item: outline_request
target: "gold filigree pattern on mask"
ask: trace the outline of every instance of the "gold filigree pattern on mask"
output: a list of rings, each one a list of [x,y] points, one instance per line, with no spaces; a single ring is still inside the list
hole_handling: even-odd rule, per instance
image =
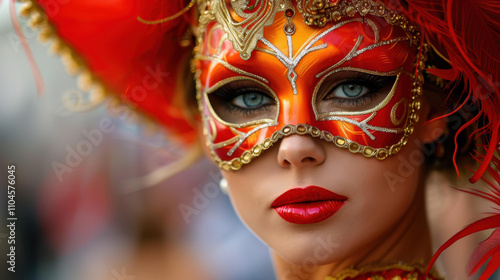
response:
[[[368,146],[362,145],[349,139],[339,136],[333,136],[330,132],[321,130],[319,128],[306,124],[286,125],[279,130],[274,132],[271,137],[266,138],[263,142],[254,146],[251,150],[243,152],[242,155],[229,161],[224,161],[219,158],[213,149],[210,149],[211,155],[214,161],[220,169],[227,171],[234,171],[238,170],[244,165],[249,163],[264,151],[270,148],[277,142],[284,137],[292,134],[307,135],[324,140],[336,145],[337,147],[346,149],[352,153],[364,155],[366,157],[374,157],[380,160],[384,159],[391,155],[398,153],[402,146],[407,144],[409,135],[413,133],[414,129],[414,125],[419,119],[418,111],[421,105],[418,99],[422,94],[423,78],[422,71],[425,65],[427,50],[427,44],[422,44],[418,49],[420,55],[415,62],[417,71],[417,76],[413,76],[414,80],[412,92],[412,98],[408,106],[408,114],[407,121],[408,123],[402,131],[404,134],[399,142],[389,147],[375,148]],[[206,128],[204,132],[207,140],[206,144],[209,148],[214,144],[208,140]],[[202,88],[198,78],[197,81],[198,92]],[[202,112],[202,103],[199,101],[200,111]],[[207,116],[203,115],[204,122]]]
[[[212,133],[208,133],[208,130],[207,133],[207,138],[213,143],[215,140],[217,136],[217,132],[215,122],[214,123],[213,119],[207,119],[208,124],[210,127]],[[229,142],[229,141],[230,140],[226,141]],[[236,139],[235,143],[237,141]]]
[[[415,123],[419,121],[418,111],[420,107],[419,97],[422,93],[423,78],[422,73],[426,61],[427,45],[420,41],[420,33],[410,24],[406,18],[385,9],[383,13],[362,9],[347,13],[347,6],[354,5],[359,8],[363,3],[376,4],[372,0],[339,1],[346,10],[341,16],[348,16],[352,17],[358,13],[363,16],[369,14],[383,17],[390,24],[399,26],[406,32],[408,36],[381,41],[378,28],[369,18],[354,18],[331,26],[330,31],[348,22],[357,21],[363,22],[373,29],[375,41],[372,45],[359,49],[364,36],[359,36],[353,49],[339,62],[318,74],[317,78],[328,75],[344,62],[377,47],[403,41],[410,41],[411,46],[416,44],[419,54],[415,61],[414,73],[404,72],[414,78],[411,100],[404,103],[405,111],[398,121],[406,121],[404,128],[388,129],[388,133],[404,133],[399,142],[390,146],[378,148],[363,145],[340,136],[333,136],[331,133],[306,124],[287,125],[249,150],[244,152],[238,157],[227,161],[221,160],[215,152],[214,147],[223,147],[236,143],[227,154],[232,155],[245,140],[254,132],[266,127],[278,125],[272,122],[253,124],[258,126],[246,133],[237,130],[239,125],[230,127],[236,136],[222,143],[214,143],[207,138],[207,145],[210,149],[214,161],[222,170],[237,170],[268,149],[282,138],[291,134],[308,134],[332,143],[353,153],[360,153],[367,157],[375,157],[380,160],[384,159],[399,152],[402,146],[407,144],[409,135],[413,133]],[[217,21],[222,27],[228,38],[232,43],[235,50],[239,52],[241,59],[250,59],[250,54],[254,49],[273,55],[288,68],[289,75],[305,54],[292,57],[293,47],[288,37],[288,55],[286,55],[267,40],[263,35],[263,27],[271,25],[276,14],[280,11],[284,11],[289,3],[287,0],[275,1],[266,4],[258,0],[254,5],[263,5],[257,9],[253,7],[246,7],[242,1],[236,1],[232,2],[233,9],[237,7],[238,11],[230,12],[224,0],[208,1],[207,9],[200,18],[200,24],[197,30],[197,45],[192,65],[196,78],[200,111],[203,112],[201,97],[202,87],[199,79],[200,71],[194,67],[196,60],[208,60],[215,61],[234,72],[268,83],[263,77],[254,77],[255,75],[236,68],[221,59],[214,56],[202,56],[200,50],[208,24],[213,21]],[[240,22],[235,21],[234,14],[239,15],[244,9],[256,11],[252,13],[244,13],[245,19]],[[312,1],[298,1],[298,11],[303,14],[304,20],[308,19],[307,14],[301,5]],[[377,130],[377,128],[364,125],[360,121],[358,127],[365,126],[364,132],[369,136],[368,129]],[[313,43],[309,47],[309,52],[323,47],[323,45],[312,47]],[[262,42],[267,48],[255,47],[258,41]],[[288,78],[296,95],[293,81],[296,77]],[[249,28],[245,25],[253,20],[254,24]],[[367,122],[374,117],[373,113],[364,121]],[[244,41],[252,43],[248,45],[241,45]],[[397,116],[391,112],[391,120]],[[209,114],[213,114],[219,122],[212,109]],[[204,120],[209,117],[202,114]],[[327,117],[340,118],[332,115]],[[265,17],[263,11],[268,11]],[[307,46],[301,50],[308,50]],[[344,118],[337,121],[346,121]],[[218,47],[223,43],[219,42]]]
[[[193,61],[199,60],[206,61],[214,61],[225,67],[230,70],[238,74],[243,75],[259,80],[263,82],[268,83],[268,80],[260,76],[250,73],[232,65],[225,61],[217,57],[213,56],[205,56],[207,55],[196,54]]]
[[[264,27],[271,25],[277,13],[288,9],[295,10],[290,0],[279,0],[273,1],[257,0],[252,6],[248,6],[248,0],[231,0],[231,9],[229,9],[226,0],[198,0],[198,9],[202,13],[199,20],[200,24],[196,31],[198,44],[202,41],[208,22],[217,21],[228,35],[228,39],[232,42],[234,49],[239,52],[242,59],[247,60],[251,57],[251,52],[256,48],[257,42],[263,38]],[[410,43],[417,42],[420,38],[420,32],[411,24],[407,18],[390,10],[381,2],[377,0],[353,0],[349,1],[343,0],[338,1],[322,0],[297,0],[297,8],[306,24],[321,27],[332,21],[337,21],[345,17],[353,17],[357,14],[362,16],[373,15],[384,18],[389,24],[399,26],[409,34]]]
[[[404,97],[392,106],[390,117],[391,117],[391,121],[394,125],[398,125],[401,124],[404,119],[407,112],[407,106],[408,102],[406,98],[405,99]],[[404,110],[402,115],[400,119],[397,118],[396,113],[398,109],[401,104],[403,106]]]
[[[215,0],[210,2],[208,10],[205,11],[200,18],[200,25],[215,20],[221,24],[224,31],[228,34],[228,38],[232,43],[235,50],[239,52],[242,59],[248,60],[257,43],[263,36],[264,27],[272,24],[277,13],[291,7],[291,3],[287,0],[278,0],[274,1],[260,0],[255,1],[254,5],[249,6],[247,0],[230,0],[231,8],[229,10],[225,0]]]
[[[354,58],[363,53],[385,45],[393,44],[399,42],[411,40],[411,37],[399,37],[388,40],[380,41],[380,31],[374,22],[370,19],[360,18],[355,18],[357,19],[347,20],[337,24],[326,30],[324,33],[333,31],[334,30],[345,24],[357,21],[358,22],[362,22],[370,26],[374,34],[374,43],[361,49],[359,47],[364,39],[363,35],[359,35],[354,46],[345,57],[330,67],[326,69],[320,73],[316,75],[316,78],[319,78],[346,62]],[[323,33],[319,35],[322,36]]]

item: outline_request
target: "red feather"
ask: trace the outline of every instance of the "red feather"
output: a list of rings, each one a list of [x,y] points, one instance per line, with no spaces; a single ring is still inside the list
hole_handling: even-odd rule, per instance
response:
[[[497,229],[493,231],[490,237],[485,240],[478,245],[474,251],[469,262],[467,269],[469,274],[476,273],[481,267],[483,265],[487,262],[490,257],[495,256],[498,258],[500,257],[500,230]]]
[[[428,71],[427,72],[431,73],[431,74],[446,80],[453,80],[457,79],[458,75],[458,71],[457,71],[454,69],[443,69],[429,68],[424,70]]]
[[[475,182],[481,178],[493,156],[494,151],[499,139],[500,113],[498,109],[500,105],[500,18],[498,14],[500,9],[500,1],[494,0],[413,0],[407,2],[408,6],[404,7],[393,2],[392,6],[408,17],[419,26],[421,31],[436,50],[445,56],[453,70],[434,69],[428,72],[455,83],[462,81],[471,97],[471,101],[480,103],[481,112],[477,119],[481,118],[484,122],[477,131],[479,136],[483,137],[484,143],[488,145],[486,153],[479,168],[470,181]],[[473,123],[469,122],[463,126],[462,130]]]
[[[494,273],[494,272],[500,265],[500,230],[496,228],[489,238],[479,244],[473,253],[469,262],[468,268],[469,274],[475,273],[486,263],[486,268],[478,280],[485,280]],[[485,218],[475,222],[465,228],[456,234],[441,246],[434,255],[428,267],[427,274],[441,253],[457,241],[464,237],[477,232],[489,229],[500,227],[500,217],[499,208],[494,208],[497,212],[491,213],[490,217]],[[475,195],[492,202],[498,207],[500,207],[500,173],[498,172],[500,165],[500,158],[494,156],[492,159],[493,167],[489,165],[486,168],[487,173],[491,175],[495,182],[491,182],[483,178],[484,181],[488,183],[489,192],[482,191],[473,189],[463,190],[462,191]],[[500,146],[498,143],[495,147],[497,152],[500,153]],[[478,156],[476,160],[485,160],[485,156]]]

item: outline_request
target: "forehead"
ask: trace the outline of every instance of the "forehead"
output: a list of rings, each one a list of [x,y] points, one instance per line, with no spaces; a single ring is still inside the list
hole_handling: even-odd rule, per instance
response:
[[[354,68],[378,72],[387,72],[403,69],[410,71],[413,64],[415,55],[411,55],[412,51],[410,38],[401,27],[389,24],[386,20],[380,17],[369,15],[364,17],[356,16],[343,19],[339,21],[330,23],[321,28],[307,26],[303,21],[300,14],[295,15],[293,22],[296,27],[295,33],[288,37],[283,28],[287,22],[283,13],[278,13],[272,25],[264,28],[263,38],[257,41],[256,47],[248,60],[243,60],[238,52],[234,48],[220,24],[214,21],[208,24],[204,39],[197,54],[198,68],[202,70],[200,78],[209,87],[222,79],[234,76],[247,76],[268,83],[278,77],[291,79],[286,75],[297,75],[297,83],[301,79],[316,80],[328,73],[337,69]]]

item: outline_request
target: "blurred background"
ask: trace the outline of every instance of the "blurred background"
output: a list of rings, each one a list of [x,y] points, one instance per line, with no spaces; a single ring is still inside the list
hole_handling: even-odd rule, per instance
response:
[[[219,279],[275,279],[267,247],[249,232],[236,216],[226,195],[219,191],[220,175],[216,167],[207,160],[202,160],[186,171],[147,189],[135,189],[142,184],[136,180],[170,164],[186,152],[172,143],[167,143],[161,133],[145,131],[140,122],[134,122],[126,110],[112,116],[105,105],[85,113],[73,113],[64,106],[62,97],[74,94],[86,95],[78,89],[76,78],[68,76],[59,56],[49,54],[49,48],[37,42],[37,33],[28,28],[26,19],[19,18],[22,29],[28,41],[46,86],[45,94],[38,97],[34,77],[10,20],[8,1],[0,1],[0,163],[1,169],[0,232],[0,279],[67,280],[94,280]],[[5,180],[9,164],[16,164],[16,273],[7,273],[7,240],[8,230],[5,226],[7,207]]]

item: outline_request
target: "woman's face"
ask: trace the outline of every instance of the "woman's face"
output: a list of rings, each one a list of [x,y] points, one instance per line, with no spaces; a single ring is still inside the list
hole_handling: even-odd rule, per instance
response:
[[[407,146],[397,155],[382,161],[365,158],[338,148],[328,142],[306,135],[293,135],[283,138],[278,144],[267,151],[252,163],[235,172],[223,172],[223,176],[227,179],[230,198],[240,218],[254,233],[286,260],[292,263],[301,264],[312,257],[319,264],[329,263],[351,257],[355,259],[369,250],[376,247],[404,217],[414,200],[422,173],[420,169],[422,155],[419,144],[420,128],[418,125]],[[310,186],[318,186],[345,198],[341,207],[331,216],[319,222],[307,223],[308,219],[315,219],[314,213],[323,210],[312,202],[302,204],[304,210],[312,212],[309,218],[299,210],[296,222],[285,220],[272,205],[278,197],[290,190]],[[306,216],[302,224],[300,214]]]
[[[399,26],[389,24],[385,19],[371,15],[365,17],[353,16],[319,28],[310,27],[304,24],[301,15],[291,9],[277,14],[272,24],[263,29],[263,36],[257,42],[250,58],[226,39],[232,35],[225,32],[228,26],[216,21],[207,24],[203,42],[198,47],[196,62],[199,109],[202,115],[207,146],[213,159],[221,168],[229,186],[230,197],[237,212],[250,229],[287,261],[298,264],[311,257],[319,264],[352,257],[354,252],[362,253],[381,241],[405,215],[413,201],[418,188],[422,156],[419,142],[423,137],[418,122],[420,84],[414,77],[419,55],[413,37]]]

